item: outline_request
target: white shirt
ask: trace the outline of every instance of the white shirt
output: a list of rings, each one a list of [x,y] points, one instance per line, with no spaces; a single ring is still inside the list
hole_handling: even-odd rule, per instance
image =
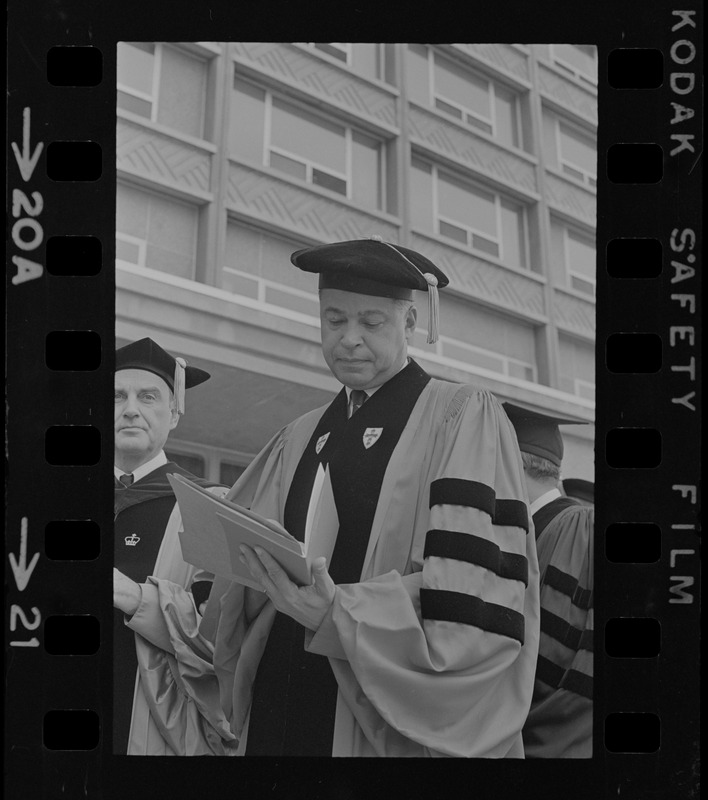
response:
[[[114,474],[116,479],[120,480],[121,475],[128,474],[133,474],[133,482],[136,482],[147,475],[154,470],[168,463],[167,457],[164,451],[160,449],[159,453],[150,460],[136,468],[132,473],[127,473],[114,465]]]
[[[557,498],[563,496],[558,488],[554,488],[543,494],[530,504],[529,508],[531,517],[539,510]]]

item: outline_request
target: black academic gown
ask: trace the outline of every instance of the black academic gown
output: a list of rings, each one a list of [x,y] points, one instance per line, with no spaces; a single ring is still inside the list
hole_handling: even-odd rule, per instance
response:
[[[180,474],[205,487],[217,485],[193,475],[172,462],[167,462],[127,488],[115,480],[114,513],[114,566],[137,583],[144,583],[152,575],[168,521],[174,509],[176,500],[167,478],[167,474]],[[114,753],[126,753],[130,727],[137,666],[135,647],[135,633],[124,624],[125,614],[114,608],[113,650],[114,654],[114,708],[113,721]],[[207,599],[211,583],[206,581],[196,582],[190,587],[197,605]]]

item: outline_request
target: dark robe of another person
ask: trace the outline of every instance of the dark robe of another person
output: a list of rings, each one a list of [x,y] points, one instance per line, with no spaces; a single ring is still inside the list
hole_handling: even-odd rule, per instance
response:
[[[559,497],[541,508],[533,516],[538,553],[541,593],[541,632],[538,661],[531,709],[523,731],[526,758],[592,757],[593,639],[593,589],[594,509],[568,497]]]
[[[144,583],[153,572],[166,527],[176,501],[167,478],[167,474],[180,474],[205,487],[217,485],[193,475],[172,462],[167,462],[127,488],[116,479],[114,501],[114,566],[128,577],[138,583]],[[113,718],[114,754],[126,754],[137,670],[137,660],[135,650],[135,633],[124,625],[124,613],[114,608],[113,653]],[[208,598],[211,582],[201,580],[190,587],[197,607]]]

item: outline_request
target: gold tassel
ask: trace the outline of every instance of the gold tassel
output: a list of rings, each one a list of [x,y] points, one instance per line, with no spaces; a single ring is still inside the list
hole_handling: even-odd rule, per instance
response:
[[[183,415],[185,411],[186,367],[186,361],[180,357],[175,358],[176,362],[174,380],[174,393],[176,401],[177,410],[180,415]]]
[[[438,340],[439,334],[439,295],[437,286],[438,282],[437,278],[431,273],[425,273],[424,277],[428,285],[428,317],[429,315],[427,344],[433,344]]]
[[[431,273],[423,273],[421,269],[406,257],[396,246],[382,240],[381,236],[373,235],[369,239],[380,241],[390,247],[402,257],[402,258],[422,275],[428,285],[428,310],[429,318],[427,344],[434,344],[439,339],[439,306],[438,279]]]

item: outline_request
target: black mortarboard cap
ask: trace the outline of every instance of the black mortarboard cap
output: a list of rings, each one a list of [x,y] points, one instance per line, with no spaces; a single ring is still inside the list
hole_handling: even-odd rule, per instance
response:
[[[563,456],[563,442],[559,428],[561,424],[588,424],[583,420],[567,417],[553,416],[521,407],[509,402],[503,402],[503,406],[516,432],[520,450],[546,459],[560,467]]]
[[[594,503],[594,483],[585,479],[573,478],[567,478],[562,481],[563,488],[567,496],[573,497],[590,503]]]
[[[292,264],[305,271],[319,274],[319,289],[331,288],[360,294],[412,300],[414,290],[425,291],[429,293],[429,341],[437,340],[438,314],[438,301],[437,290],[448,285],[449,281],[446,275],[427,258],[411,249],[383,241],[380,236],[369,238],[315,246],[296,251],[291,256]]]
[[[116,354],[115,370],[138,369],[149,371],[161,377],[168,385],[175,395],[179,412],[184,414],[184,390],[199,385],[210,378],[210,374],[204,370],[191,366],[187,366],[186,361],[180,357],[174,357],[166,351],[150,338],[146,337],[117,349]]]

